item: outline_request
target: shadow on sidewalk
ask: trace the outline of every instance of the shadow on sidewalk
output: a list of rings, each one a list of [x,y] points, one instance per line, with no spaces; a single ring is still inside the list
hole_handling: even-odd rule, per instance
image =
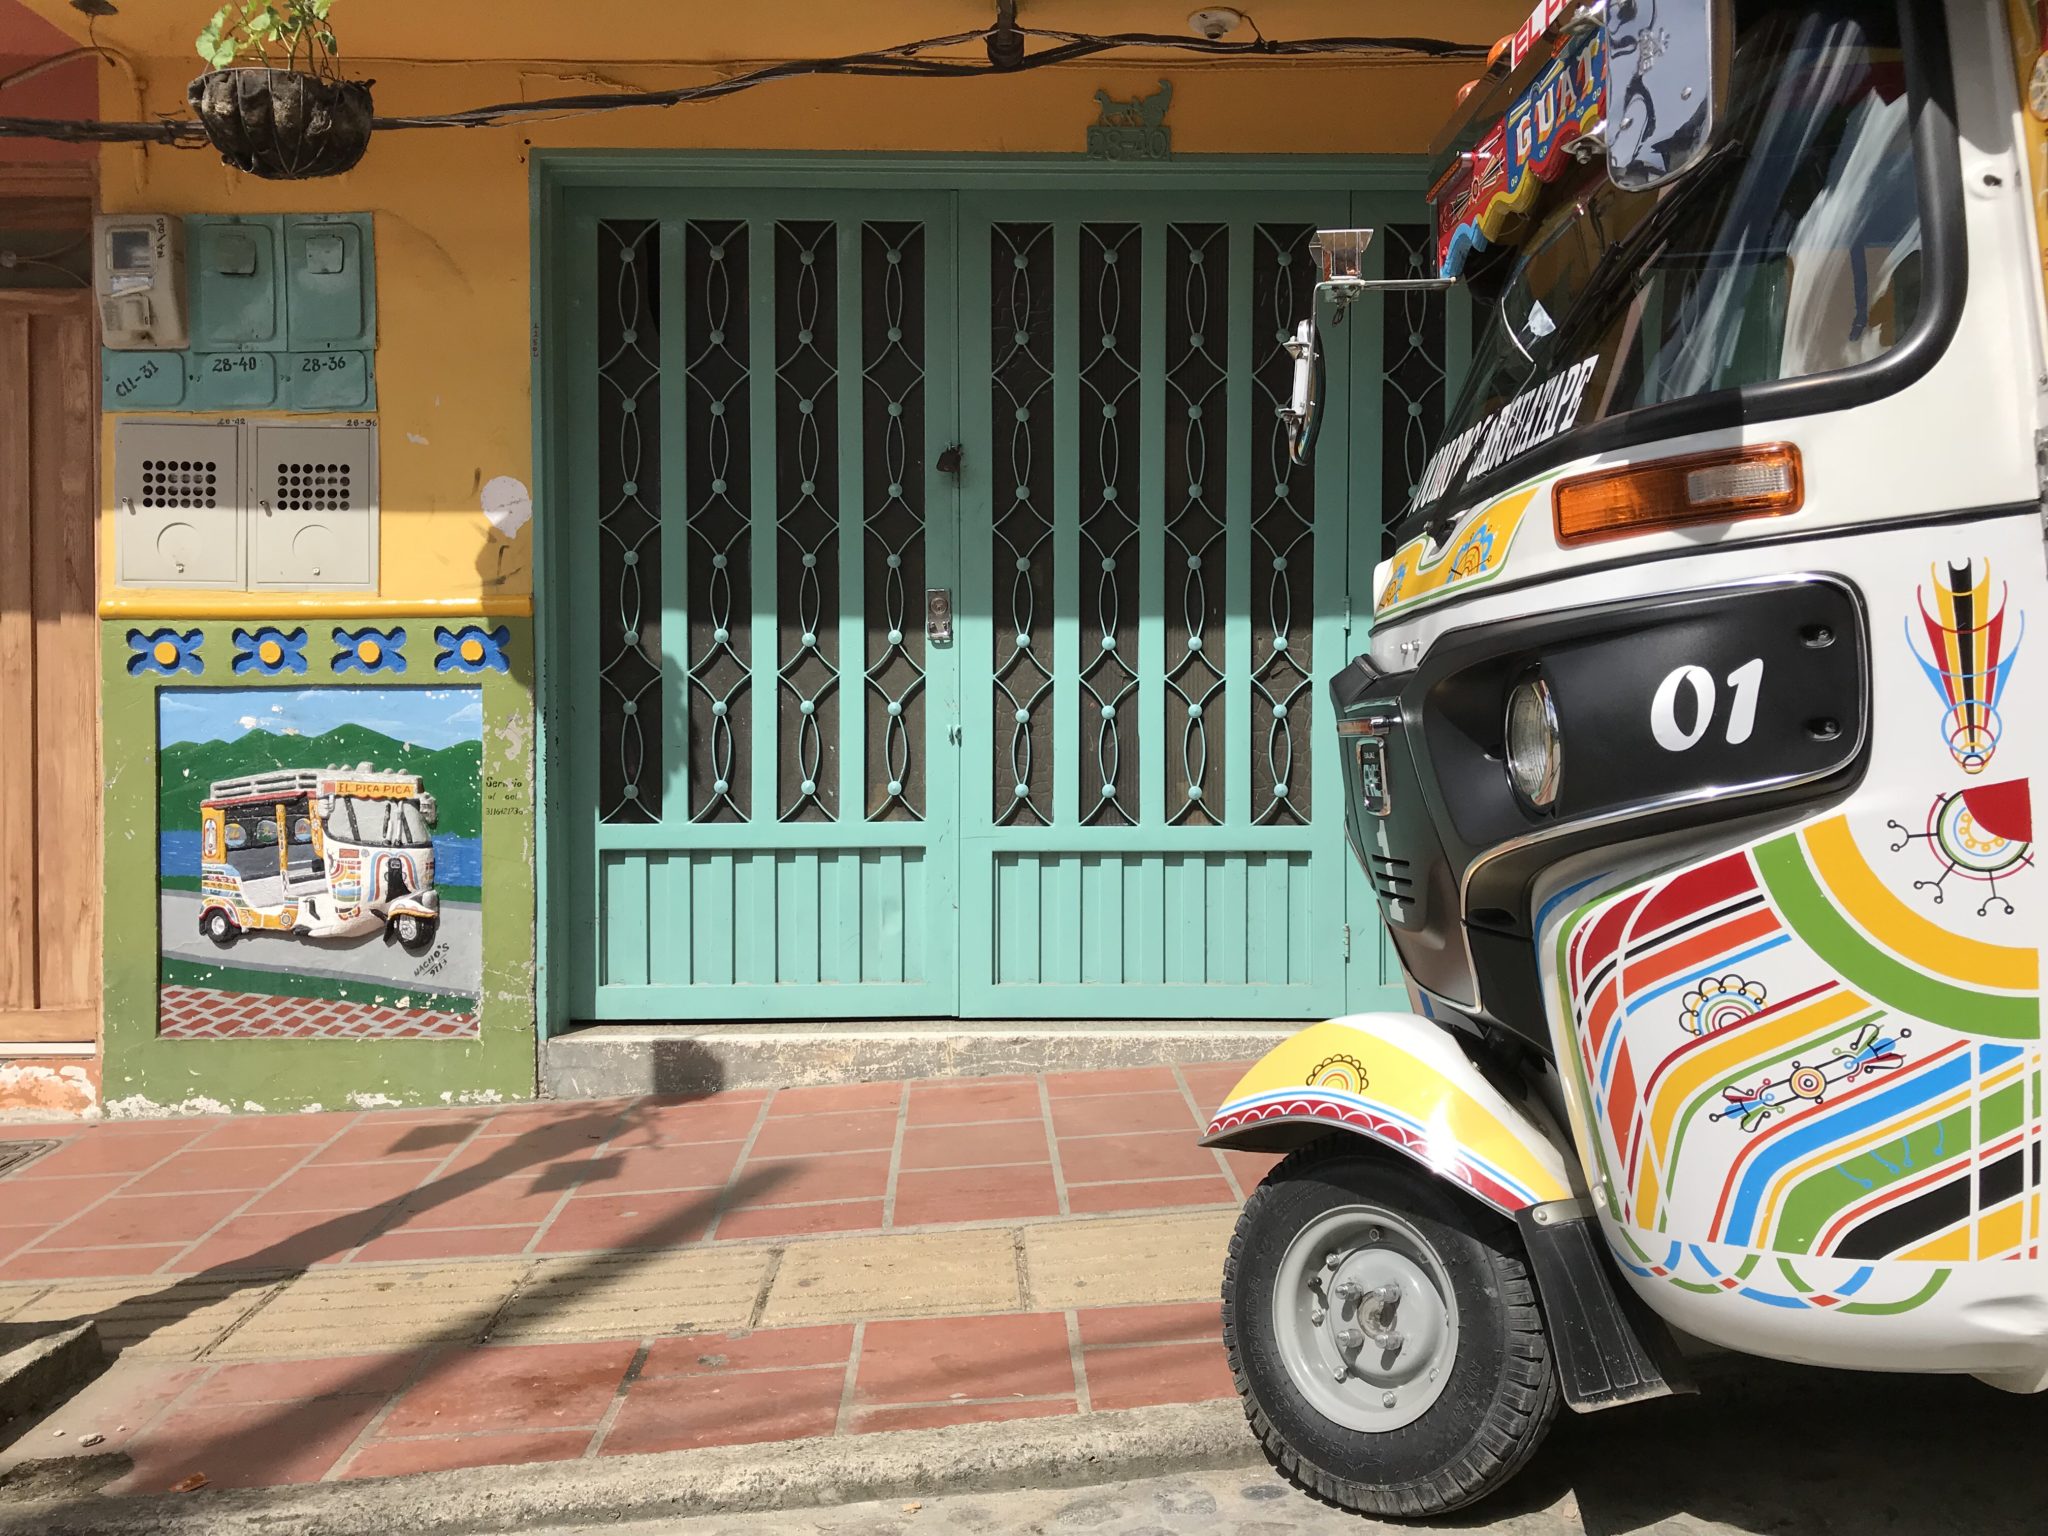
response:
[[[557,1118],[548,1114],[481,1161],[364,1209],[328,1218],[238,1261],[181,1278],[113,1310],[147,1312],[169,1303],[176,1311],[157,1325],[170,1326],[194,1309],[221,1301],[223,1282],[233,1291],[277,1285],[303,1277],[319,1260],[348,1252],[401,1222],[524,1171],[539,1168],[534,1190],[569,1189],[601,1181],[617,1172],[618,1160],[604,1156],[603,1145],[653,1120],[654,1113],[676,1102],[641,1099],[626,1106]],[[547,1278],[553,1304],[564,1308],[695,1239],[715,1213],[762,1195],[787,1177],[779,1170],[736,1172],[723,1188],[635,1231],[628,1243],[615,1250],[569,1258]],[[337,1380],[317,1399],[283,1405],[258,1426],[241,1417],[231,1434],[195,1445],[186,1459],[193,1470],[216,1469],[216,1481],[231,1483],[238,1442],[258,1434],[273,1442],[312,1438],[329,1424],[328,1399],[355,1394],[394,1395],[376,1373],[389,1371],[385,1362],[369,1362],[358,1376]],[[132,1462],[125,1455],[80,1458],[72,1479],[56,1479],[52,1462],[25,1462],[0,1483],[0,1513],[9,1498],[38,1497],[30,1488],[60,1482],[80,1501],[95,1501],[101,1488],[129,1472]],[[427,1362],[403,1390],[430,1383],[479,1343],[507,1300],[501,1296],[445,1323],[446,1339],[426,1346]],[[424,1123],[394,1145],[412,1150],[455,1142],[411,1142],[410,1136],[445,1136],[447,1127]],[[594,1143],[598,1148],[572,1160],[565,1155]],[[127,1348],[150,1336],[148,1331],[122,1340]],[[48,1511],[54,1518],[73,1505],[69,1500]],[[42,1416],[16,1427],[25,1435]],[[375,1216],[374,1225],[365,1236],[365,1215]]]

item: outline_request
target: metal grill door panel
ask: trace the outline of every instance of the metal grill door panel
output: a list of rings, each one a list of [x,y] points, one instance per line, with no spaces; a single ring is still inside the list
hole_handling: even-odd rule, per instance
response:
[[[1414,216],[1413,202],[1367,194],[935,194],[616,187],[569,192],[556,248],[563,353],[549,419],[563,566],[546,593],[567,634],[553,695],[562,775],[569,1017],[592,1020],[883,1016],[1312,1017],[1388,1002],[1390,969],[1369,940],[1378,918],[1345,848],[1325,681],[1357,645],[1385,502],[1399,500],[1443,404],[1444,313],[1360,304],[1333,337],[1320,447],[1312,469],[1292,467],[1275,413],[1292,379],[1282,343],[1310,304],[1312,229]],[[926,592],[951,593],[952,644],[927,642]],[[1391,230],[1372,262],[1421,246],[1421,233]]]
[[[1309,1016],[1345,1006],[1346,861],[1334,758],[1312,746],[1331,732],[1321,680],[1342,661],[1349,547],[1345,423],[1349,357],[1332,357],[1331,399],[1314,468],[1292,467],[1276,414],[1292,375],[1281,343],[1310,303],[1309,234],[1348,215],[1344,197],[1228,198],[968,199],[961,220],[963,708],[961,943],[963,1012],[985,1016]]]
[[[565,236],[569,397],[562,402],[571,559],[554,596],[574,615],[561,717],[570,784],[573,1016],[596,1019],[950,1014],[957,1011],[957,650],[926,643],[925,589],[955,586],[956,489],[933,465],[956,437],[952,206],[946,197],[596,191],[575,195]]]

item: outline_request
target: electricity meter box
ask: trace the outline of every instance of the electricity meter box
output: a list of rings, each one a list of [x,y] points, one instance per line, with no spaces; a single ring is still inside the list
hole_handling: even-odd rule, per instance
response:
[[[216,414],[250,410],[317,412],[372,410],[376,405],[374,359],[377,332],[373,216],[366,213],[241,216],[197,215],[160,221],[183,231],[187,253],[179,292],[189,298],[189,349],[176,359],[143,358],[117,349],[111,329],[102,361],[102,408],[112,411],[167,409]]]
[[[182,219],[168,215],[100,215],[94,219],[94,279],[105,347],[118,351],[182,350],[189,340],[186,294],[185,228]]]

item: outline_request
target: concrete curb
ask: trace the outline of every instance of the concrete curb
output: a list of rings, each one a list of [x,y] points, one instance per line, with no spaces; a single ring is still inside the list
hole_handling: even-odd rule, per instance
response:
[[[399,1478],[266,1489],[123,1498],[81,1493],[73,1498],[0,1506],[0,1532],[7,1536],[272,1536],[387,1536],[398,1530],[489,1534],[586,1522],[607,1524],[1025,1488],[1084,1487],[1136,1477],[1256,1465],[1262,1458],[1236,1401],[1103,1412],[1078,1418],[1028,1420],[524,1466],[485,1468]]]
[[[548,1039],[542,1045],[539,1070],[542,1096],[560,1099],[600,1098],[765,1087],[789,1087],[864,1081],[1029,1074],[1258,1058],[1292,1033],[1301,1021],[945,1021],[755,1024],[591,1025]]]
[[[65,1327],[46,1324],[0,1325],[0,1432],[16,1420],[34,1413],[94,1378],[105,1367],[106,1357],[95,1322]]]

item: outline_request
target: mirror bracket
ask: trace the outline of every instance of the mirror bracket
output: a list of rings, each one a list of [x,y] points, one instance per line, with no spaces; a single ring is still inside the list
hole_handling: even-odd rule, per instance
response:
[[[1606,155],[1608,123],[1604,115],[1599,121],[1593,124],[1565,146],[1565,153],[1570,154],[1578,164],[1585,165]]]
[[[1607,0],[1579,0],[1578,4],[1558,21],[1559,31],[1566,36],[1578,36],[1601,29],[1607,22]]]
[[[1314,291],[1318,302],[1328,302],[1332,309],[1331,324],[1341,324],[1346,311],[1361,297],[1373,292],[1442,292],[1460,287],[1463,280],[1456,278],[1414,278],[1392,279],[1335,278],[1318,282]]]

